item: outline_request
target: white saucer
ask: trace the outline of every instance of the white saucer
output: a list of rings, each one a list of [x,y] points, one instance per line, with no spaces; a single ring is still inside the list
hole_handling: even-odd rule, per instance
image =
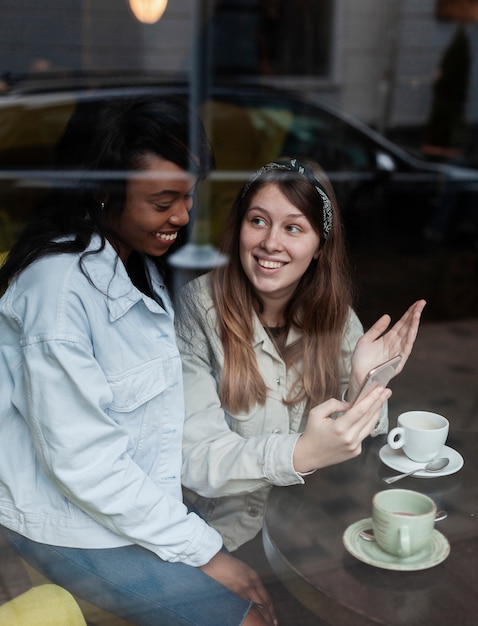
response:
[[[426,463],[420,463],[410,460],[401,449],[393,450],[387,444],[380,449],[379,454],[380,458],[384,464],[393,469],[403,473],[411,471],[424,466]],[[460,470],[463,466],[464,460],[460,453],[448,446],[445,446],[439,456],[448,457],[450,462],[446,467],[441,470],[434,472],[417,471],[412,477],[429,478],[445,476],[452,474]]]
[[[450,546],[448,541],[437,529],[433,530],[432,537],[429,544],[416,554],[409,557],[403,558],[388,554],[381,549],[376,542],[371,542],[360,538],[360,531],[372,528],[372,522],[371,517],[352,524],[345,530],[343,537],[343,543],[348,552],[361,561],[370,565],[384,569],[407,571],[427,569],[437,565],[446,559],[450,552]]]

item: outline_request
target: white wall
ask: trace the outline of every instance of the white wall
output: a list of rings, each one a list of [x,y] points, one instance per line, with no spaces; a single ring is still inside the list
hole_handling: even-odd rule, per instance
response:
[[[152,71],[189,72],[196,28],[195,15],[197,0],[169,0],[168,6],[161,20],[154,27],[142,26],[142,37],[143,69]]]
[[[441,55],[451,39],[456,25],[437,21],[434,17],[435,0],[335,0],[332,73],[326,80],[317,77],[290,79],[286,85],[314,94],[382,130],[388,127],[423,124],[427,117],[430,105],[432,80]],[[189,76],[194,54],[195,34],[199,29],[196,16],[200,0],[170,0],[162,19],[154,25],[141,25],[133,17],[125,0],[16,0],[0,2],[0,71],[27,72],[33,58],[48,56],[54,65],[75,70],[136,71],[178,73]],[[478,123],[478,23],[468,26],[474,57],[469,98],[469,120]],[[276,78],[275,83],[284,84]]]
[[[381,127],[386,113],[394,53],[393,42],[397,4],[397,0],[347,0],[344,10],[344,26],[342,46],[343,65],[340,104],[341,108],[370,124]]]
[[[339,66],[336,84],[332,90],[319,85],[315,92],[360,119],[384,131],[387,127],[406,126],[420,126],[426,121],[431,103],[432,82],[442,54],[452,38],[456,28],[456,23],[438,21],[435,17],[435,0],[335,0],[341,5],[341,20],[337,43],[338,49],[337,55]],[[473,122],[478,122],[478,24],[467,24],[473,56],[468,101],[468,119]]]
[[[169,5],[160,21],[152,25],[140,25],[130,11],[127,0],[14,0],[0,2],[0,74],[6,71],[16,74],[23,74],[31,70],[33,60],[41,58],[49,60],[53,69],[112,71],[122,71],[133,72],[137,70],[167,72],[188,72],[194,31],[193,15],[196,0],[169,0]]]
[[[41,3],[31,0],[17,0],[10,2],[0,2],[0,73],[24,74],[40,59],[47,61],[56,67],[78,67],[81,63],[80,28],[81,22],[81,4],[79,0],[51,0]]]
[[[437,21],[434,16],[435,0],[402,0],[400,9],[398,49],[393,104],[390,122],[394,125],[414,125],[423,123],[427,119],[432,97],[432,83],[443,52],[453,38],[457,24],[453,22]],[[472,63],[468,101],[469,121],[478,122],[478,24],[467,24],[472,50]]]
[[[156,72],[181,73],[188,72],[190,68],[191,50],[194,26],[192,17],[194,13],[194,0],[169,0],[166,10],[160,20],[154,24],[140,24],[131,13],[126,0],[86,0],[83,18],[85,52],[84,61],[84,69],[113,69],[138,70]]]

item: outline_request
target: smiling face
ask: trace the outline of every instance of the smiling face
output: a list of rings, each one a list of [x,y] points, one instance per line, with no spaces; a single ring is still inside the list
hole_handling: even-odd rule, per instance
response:
[[[240,258],[243,269],[265,308],[264,315],[270,325],[281,324],[280,313],[288,302],[300,280],[314,258],[318,258],[320,237],[304,214],[288,200],[277,185],[271,183],[263,186],[252,196],[249,208],[243,218],[240,235]]]
[[[151,154],[143,158],[144,167],[129,178],[126,188],[126,195],[124,208],[118,220],[109,220],[106,224],[112,234],[106,237],[119,248],[120,257],[125,264],[132,250],[152,256],[162,256],[175,243],[179,230],[189,222],[189,213],[192,207],[196,179],[174,163]]]

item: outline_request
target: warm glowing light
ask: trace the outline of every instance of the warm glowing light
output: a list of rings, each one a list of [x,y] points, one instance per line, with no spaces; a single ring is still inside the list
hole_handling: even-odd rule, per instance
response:
[[[158,21],[162,16],[166,8],[168,0],[129,0],[130,7],[134,15],[141,23],[152,24]]]

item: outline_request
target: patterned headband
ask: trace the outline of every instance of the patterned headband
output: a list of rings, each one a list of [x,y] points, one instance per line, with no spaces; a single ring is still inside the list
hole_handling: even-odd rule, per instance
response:
[[[322,214],[323,230],[322,234],[323,242],[326,241],[332,227],[332,209],[331,202],[325,190],[313,173],[307,166],[301,163],[296,158],[289,161],[281,161],[268,163],[255,172],[244,186],[242,194],[242,198],[244,198],[252,184],[264,174],[272,170],[279,170],[295,172],[305,176],[315,188],[319,195],[322,201]]]

